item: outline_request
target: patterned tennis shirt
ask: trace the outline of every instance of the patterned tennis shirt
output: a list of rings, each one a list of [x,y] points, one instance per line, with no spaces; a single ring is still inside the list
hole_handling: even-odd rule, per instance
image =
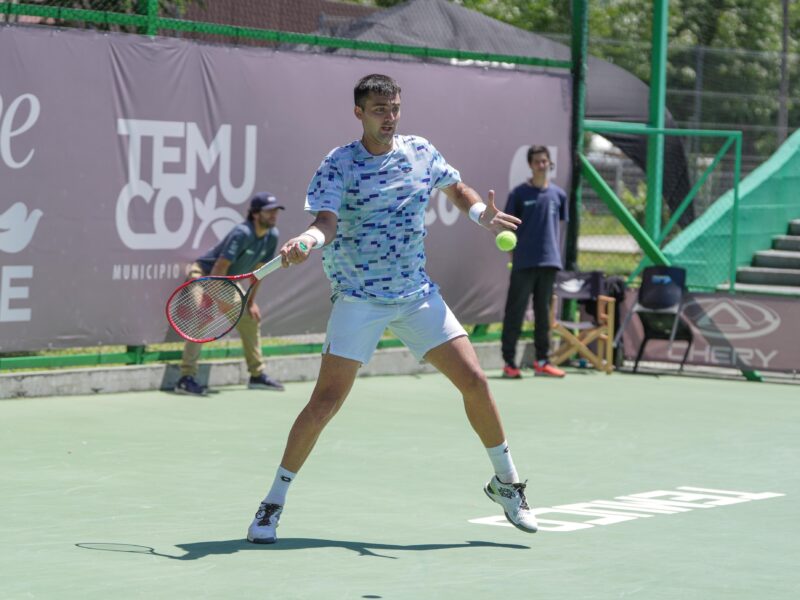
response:
[[[394,303],[421,299],[438,289],[425,272],[425,211],[434,188],[446,188],[460,181],[460,173],[450,166],[430,142],[421,137],[395,135],[393,151],[376,156],[369,153],[359,140],[335,149],[327,155],[310,182],[304,210],[315,214],[322,210],[334,212],[338,217],[337,238],[323,250],[323,267],[331,284],[334,299],[341,295],[381,303]]]

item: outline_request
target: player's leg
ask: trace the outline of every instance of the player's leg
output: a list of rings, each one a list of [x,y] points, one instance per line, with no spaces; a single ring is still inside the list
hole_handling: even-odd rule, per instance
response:
[[[504,362],[503,376],[507,378],[520,378],[521,376],[516,359],[516,351],[524,317],[532,291],[532,280],[530,274],[531,269],[519,269],[511,272],[509,287],[504,314],[501,338],[501,350]]]
[[[524,492],[525,484],[520,482],[510,453],[496,405],[490,391],[486,377],[480,366],[477,355],[463,328],[437,292],[422,301],[408,305],[401,318],[391,323],[390,328],[409,348],[418,359],[424,358],[452,381],[462,394],[467,417],[486,449],[496,474],[486,486],[485,491],[491,499],[503,505],[507,517],[512,524],[528,532],[536,531],[535,517],[526,502]]]
[[[242,343],[245,360],[250,377],[248,383],[248,389],[263,389],[275,391],[283,391],[284,387],[280,382],[272,378],[264,372],[263,358],[261,348],[260,324],[250,314],[246,307],[236,327]]]
[[[283,457],[270,490],[260,506],[248,530],[247,540],[256,543],[274,543],[277,539],[275,531],[284,506],[289,487],[299,470],[307,459],[322,431],[343,404],[353,384],[361,365],[369,361],[387,324],[391,319],[392,308],[339,299],[334,305],[329,322],[318,379],[309,401],[296,419],[289,434]]]
[[[505,441],[505,435],[497,408],[490,391],[487,379],[479,363],[477,355],[468,337],[458,337],[432,349],[425,355],[425,359],[453,383],[462,395],[465,409],[469,422],[486,448],[496,447]]]
[[[468,419],[484,445],[495,470],[495,475],[484,487],[484,491],[489,498],[501,505],[509,522],[519,529],[529,533],[537,532],[538,526],[534,513],[528,504],[525,494],[526,483],[520,483],[505,436],[497,407],[490,391],[486,377],[479,364],[478,358],[468,338],[460,337],[449,341],[429,351],[424,357],[453,382],[462,395]]]
[[[328,324],[318,379],[309,402],[297,418],[292,428],[281,464],[284,468],[296,473],[305,461],[322,430],[339,409],[351,388],[361,365],[368,363],[387,325],[391,321],[394,308],[341,298],[335,302]]]
[[[351,389],[361,363],[356,361],[325,353],[322,358],[320,370],[316,385],[308,403],[297,417],[290,431],[281,463],[269,492],[262,502],[248,530],[247,538],[249,542],[264,544],[277,542],[276,531],[290,485],[313,449],[320,435],[327,424],[339,410]]]
[[[290,431],[286,447],[281,462],[281,466],[294,473],[298,472],[308,457],[323,429],[339,410],[351,389],[361,364],[357,361],[325,353],[322,358],[320,370],[316,385],[308,403],[297,417]]]

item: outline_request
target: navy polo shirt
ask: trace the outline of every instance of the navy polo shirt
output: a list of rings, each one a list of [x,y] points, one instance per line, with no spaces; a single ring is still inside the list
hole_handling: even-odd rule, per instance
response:
[[[565,190],[550,182],[546,188],[538,188],[526,182],[514,188],[509,195],[505,212],[518,217],[523,221],[516,231],[518,242],[513,252],[513,270],[537,267],[549,267],[564,268],[560,250],[560,221],[568,221],[568,202]]]
[[[231,232],[213,248],[197,260],[205,274],[209,274],[216,260],[221,257],[231,262],[227,275],[237,275],[252,272],[256,266],[267,261],[273,257],[276,251],[278,239],[278,230],[274,226],[263,237],[257,237],[252,222],[246,221],[235,226]]]

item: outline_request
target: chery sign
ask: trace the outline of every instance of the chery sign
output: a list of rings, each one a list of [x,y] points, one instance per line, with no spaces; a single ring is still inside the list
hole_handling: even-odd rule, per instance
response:
[[[694,339],[687,358],[688,363],[744,369],[794,371],[800,368],[800,354],[797,350],[800,337],[800,303],[795,298],[776,296],[761,296],[720,293],[716,294],[691,294],[683,310],[683,316],[691,323]],[[642,360],[680,362],[686,347],[684,342],[675,341],[670,349],[667,342],[651,341],[647,347]],[[638,321],[633,319],[635,326],[626,331],[626,356],[634,357],[641,337]],[[635,296],[635,291],[630,291],[626,304]]]

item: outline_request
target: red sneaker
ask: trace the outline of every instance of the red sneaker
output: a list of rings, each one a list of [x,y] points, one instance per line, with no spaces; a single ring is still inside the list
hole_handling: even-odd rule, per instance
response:
[[[533,363],[534,373],[537,376],[544,376],[561,378],[566,375],[565,371],[558,368],[545,361],[536,361]]]
[[[502,375],[503,378],[514,379],[521,379],[522,375],[520,369],[515,366],[506,364],[503,368]]]

